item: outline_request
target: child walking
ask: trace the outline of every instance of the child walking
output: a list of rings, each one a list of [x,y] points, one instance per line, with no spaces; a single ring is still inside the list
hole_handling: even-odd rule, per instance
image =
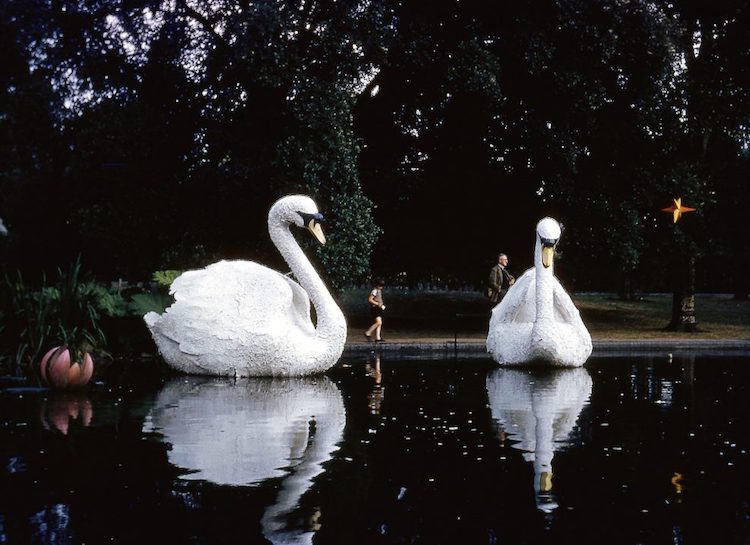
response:
[[[368,297],[368,302],[370,306],[370,313],[374,323],[363,333],[368,341],[372,340],[373,332],[375,337],[375,342],[385,342],[381,335],[383,319],[383,314],[386,307],[383,301],[382,290],[384,287],[384,280],[378,279],[373,282],[372,289]]]

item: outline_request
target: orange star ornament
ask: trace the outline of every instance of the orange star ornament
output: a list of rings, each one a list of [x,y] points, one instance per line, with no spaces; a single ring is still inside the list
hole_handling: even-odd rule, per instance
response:
[[[691,212],[697,209],[688,207],[681,205],[681,197],[673,198],[673,204],[671,207],[660,209],[664,212],[668,212],[673,214],[673,223],[676,223],[683,213]]]

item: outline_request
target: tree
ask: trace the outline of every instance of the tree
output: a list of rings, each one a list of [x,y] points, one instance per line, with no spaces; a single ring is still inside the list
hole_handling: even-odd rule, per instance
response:
[[[728,3],[698,4],[688,3],[667,7],[678,25],[675,42],[677,59],[683,63],[681,94],[684,115],[681,119],[680,132],[674,136],[681,165],[685,165],[695,188],[693,195],[699,209],[705,207],[708,213],[720,201],[715,196],[718,189],[730,189],[734,178],[726,176],[725,165],[728,158],[735,168],[742,168],[741,148],[748,143],[747,123],[750,118],[750,82],[747,62],[750,55],[750,39],[746,32],[750,14],[750,4],[746,2]],[[713,230],[726,233],[720,224],[733,221],[731,215],[696,233],[688,233],[683,278],[676,282],[672,319],[668,328],[679,330],[692,330],[696,325],[689,313],[693,296],[691,286],[695,273],[695,257],[711,239]],[[739,240],[740,235],[730,230],[733,240]],[[731,189],[724,194],[728,199],[732,193]],[[741,252],[741,245],[735,244],[736,251]]]
[[[330,244],[318,254],[336,285],[360,281],[369,271],[370,253],[380,274],[409,283],[430,280],[452,285],[479,284],[500,250],[510,254],[513,269],[530,265],[534,223],[546,214],[564,222],[562,281],[576,289],[617,290],[623,297],[667,285],[663,256],[675,246],[674,231],[659,210],[678,195],[700,210],[679,226],[688,253],[699,256],[694,275],[699,286],[728,286],[729,262],[747,260],[750,250],[728,200],[747,198],[748,86],[747,0],[711,4],[566,0],[508,4],[501,9],[477,0],[426,5],[391,1],[259,2],[179,0],[167,3],[151,0],[115,4],[101,0],[26,3],[12,0],[1,8],[9,62],[3,69],[7,107],[0,129],[12,150],[1,173],[2,198],[15,212],[4,213],[18,238],[28,237],[41,209],[45,228],[35,241],[49,257],[85,250],[84,262],[98,264],[101,273],[144,277],[156,268],[188,268],[222,256],[279,260],[264,234],[267,209],[286,192],[312,192],[330,220]],[[40,262],[28,249],[27,264]],[[748,281],[738,275],[738,293]]]
[[[536,201],[534,180],[526,176],[527,152],[516,144],[525,130],[524,121],[515,117],[522,106],[507,96],[506,87],[511,85],[513,66],[502,66],[504,60],[498,44],[508,21],[498,19],[498,11],[481,2],[423,4],[392,3],[399,26],[382,67],[366,92],[359,96],[356,129],[367,144],[360,158],[364,189],[376,202],[375,216],[385,235],[373,259],[384,276],[413,285],[418,281],[457,286],[482,283],[500,248],[514,257],[532,245],[535,220],[528,212]],[[518,232],[528,233],[528,237],[517,237]]]
[[[253,234],[265,232],[266,213],[274,200],[286,192],[311,192],[330,219],[331,244],[321,253],[336,286],[363,278],[377,230],[372,221],[371,204],[362,192],[354,164],[359,148],[351,129],[353,101],[372,70],[391,21],[379,2],[255,2],[248,6],[238,1],[164,3],[148,0],[119,4],[95,0],[83,3],[66,1],[33,5],[11,1],[3,13],[18,31],[11,39],[23,65],[37,74],[53,95],[45,106],[55,125],[54,139],[70,152],[49,182],[49,189],[61,186],[70,191],[63,216],[51,223],[51,233],[61,224],[70,225],[77,240],[94,255],[103,272],[141,276],[154,266],[192,266],[212,257],[244,255],[249,249],[273,260],[266,236],[252,242]]]

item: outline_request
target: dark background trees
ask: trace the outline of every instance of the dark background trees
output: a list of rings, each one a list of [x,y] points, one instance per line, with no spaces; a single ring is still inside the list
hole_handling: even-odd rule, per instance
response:
[[[389,23],[382,7],[365,2],[323,3],[161,2],[7,2],[3,8],[4,32],[18,60],[5,75],[6,104],[2,136],[19,149],[9,152],[3,174],[4,218],[14,228],[11,253],[22,269],[39,269],[80,251],[87,266],[108,277],[148,278],[154,269],[195,267],[220,257],[258,256],[272,262],[278,259],[264,231],[268,208],[279,196],[293,191],[313,194],[329,220],[330,244],[320,256],[336,285],[363,277],[378,230],[371,218],[371,204],[361,190],[356,169],[357,141],[352,133],[351,114],[356,89],[370,71]],[[39,110],[40,121],[29,119],[24,100]],[[21,142],[14,130],[28,129]]]
[[[10,1],[1,6],[3,47],[0,188],[0,213],[13,236],[3,242],[7,265],[35,272],[68,263],[80,252],[85,265],[103,278],[147,279],[157,269],[194,267],[222,257],[244,257],[280,266],[264,228],[267,211],[274,199],[288,192],[312,193],[328,218],[329,245],[318,253],[323,268],[337,286],[360,282],[373,273],[387,276],[389,282],[481,285],[499,250],[509,253],[514,272],[530,266],[534,224],[546,214],[565,223],[559,274],[570,288],[618,291],[626,297],[639,290],[669,290],[671,252],[696,256],[696,289],[733,291],[746,296],[750,247],[740,209],[748,199],[750,8],[748,1],[678,2],[547,0],[531,3],[355,1],[296,2],[188,1]],[[669,216],[658,211],[678,196],[698,210],[673,227]]]

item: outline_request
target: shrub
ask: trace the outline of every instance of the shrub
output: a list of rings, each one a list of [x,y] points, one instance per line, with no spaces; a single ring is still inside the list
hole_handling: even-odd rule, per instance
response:
[[[124,316],[128,306],[119,294],[111,292],[96,282],[82,280],[80,260],[76,260],[66,271],[58,269],[58,280],[50,285],[44,276],[40,286],[35,288],[26,284],[20,272],[12,278],[5,276],[0,287],[4,293],[0,310],[3,328],[0,332],[3,347],[8,347],[5,358],[10,360],[14,371],[20,370],[26,374],[31,374],[32,364],[38,361],[44,350],[57,345],[66,345],[76,352],[104,351],[106,347],[106,337],[100,325],[102,315]]]

